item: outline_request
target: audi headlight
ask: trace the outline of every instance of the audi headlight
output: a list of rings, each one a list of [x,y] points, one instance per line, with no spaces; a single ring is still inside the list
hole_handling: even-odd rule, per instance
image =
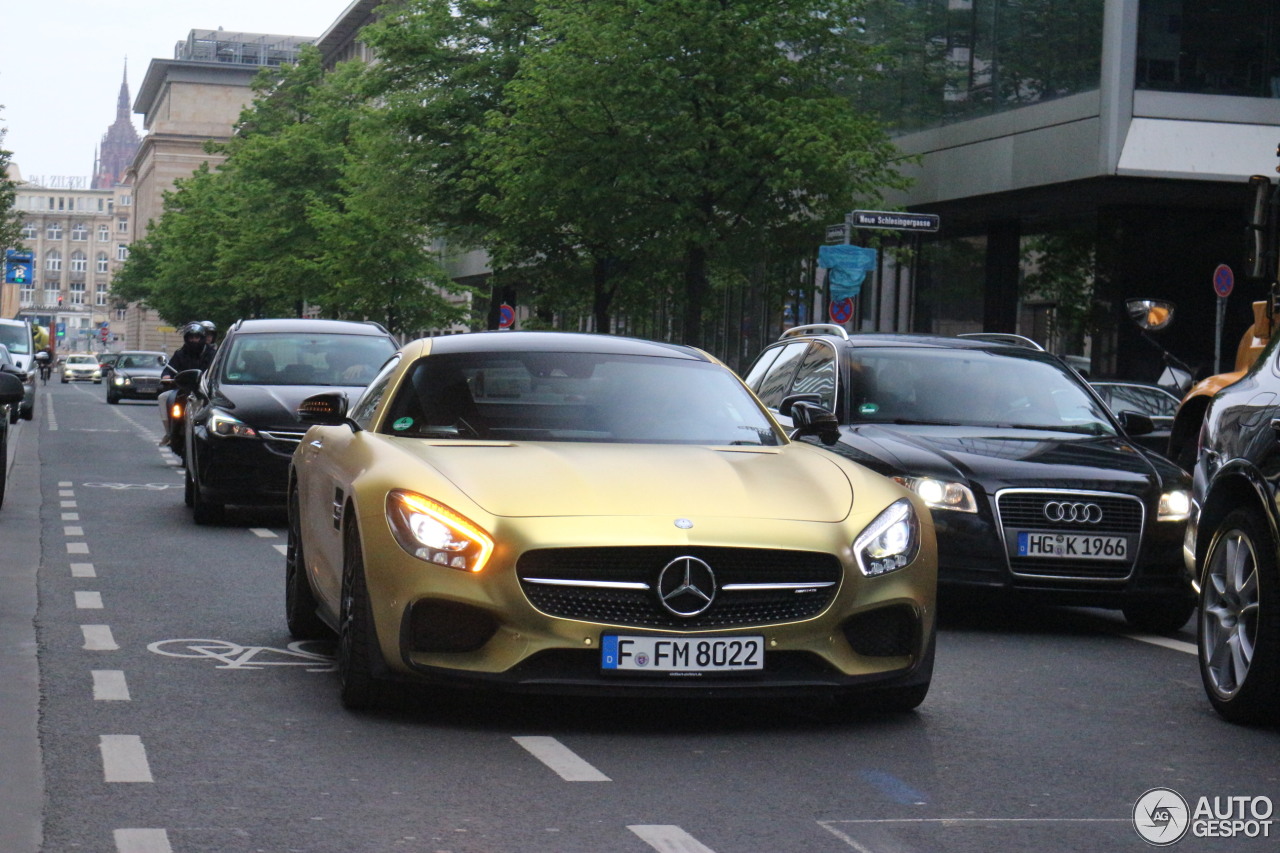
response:
[[[212,413],[209,422],[209,431],[221,437],[236,437],[257,438],[258,434],[253,428],[223,411],[215,409]]]
[[[977,513],[977,502],[971,489],[964,483],[947,481],[926,477],[894,476],[894,480],[912,490],[932,509],[946,509],[970,513]]]
[[[410,555],[426,562],[464,571],[478,572],[483,569],[494,549],[493,539],[478,525],[439,502],[419,494],[403,490],[393,490],[388,494],[386,502],[386,516],[391,530],[398,544]]]
[[[878,515],[853,541],[853,550],[860,569],[865,576],[871,577],[886,574],[910,564],[918,554],[920,546],[920,522],[910,501],[904,499],[895,502]]]
[[[1169,521],[1174,522],[1187,520],[1189,517],[1191,501],[1187,491],[1179,489],[1163,493],[1160,497],[1158,508],[1158,521]]]

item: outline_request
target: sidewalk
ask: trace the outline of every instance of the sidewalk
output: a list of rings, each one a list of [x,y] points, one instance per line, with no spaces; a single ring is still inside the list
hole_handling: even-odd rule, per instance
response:
[[[0,769],[0,849],[9,853],[37,853],[42,843],[43,778],[38,733],[39,679],[35,625],[37,598],[36,574],[40,561],[40,495],[38,445],[41,411],[37,411],[35,420],[10,424],[7,485],[4,506],[0,510]]]

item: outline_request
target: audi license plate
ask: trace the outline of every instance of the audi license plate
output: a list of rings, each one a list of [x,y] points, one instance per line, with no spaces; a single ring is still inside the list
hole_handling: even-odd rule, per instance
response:
[[[1020,531],[1017,535],[1017,556],[1070,559],[1127,561],[1129,555],[1127,537],[1069,533],[1055,533]]]
[[[715,637],[711,636],[682,638],[672,637],[607,635],[602,637],[602,669],[610,671],[665,673],[723,672],[763,670],[763,636]]]

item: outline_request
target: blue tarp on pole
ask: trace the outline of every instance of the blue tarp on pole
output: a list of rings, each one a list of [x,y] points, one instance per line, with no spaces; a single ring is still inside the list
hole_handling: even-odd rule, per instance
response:
[[[876,250],[852,245],[824,245],[819,247],[818,266],[829,270],[830,298],[833,303],[847,298],[853,298],[857,296],[867,272],[875,268],[877,256]]]

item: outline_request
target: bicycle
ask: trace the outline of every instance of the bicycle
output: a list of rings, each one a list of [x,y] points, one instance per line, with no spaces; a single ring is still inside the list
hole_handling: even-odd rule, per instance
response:
[[[51,375],[52,369],[50,365],[46,363],[40,365],[39,369],[40,377],[42,384],[47,384],[48,381]]]

